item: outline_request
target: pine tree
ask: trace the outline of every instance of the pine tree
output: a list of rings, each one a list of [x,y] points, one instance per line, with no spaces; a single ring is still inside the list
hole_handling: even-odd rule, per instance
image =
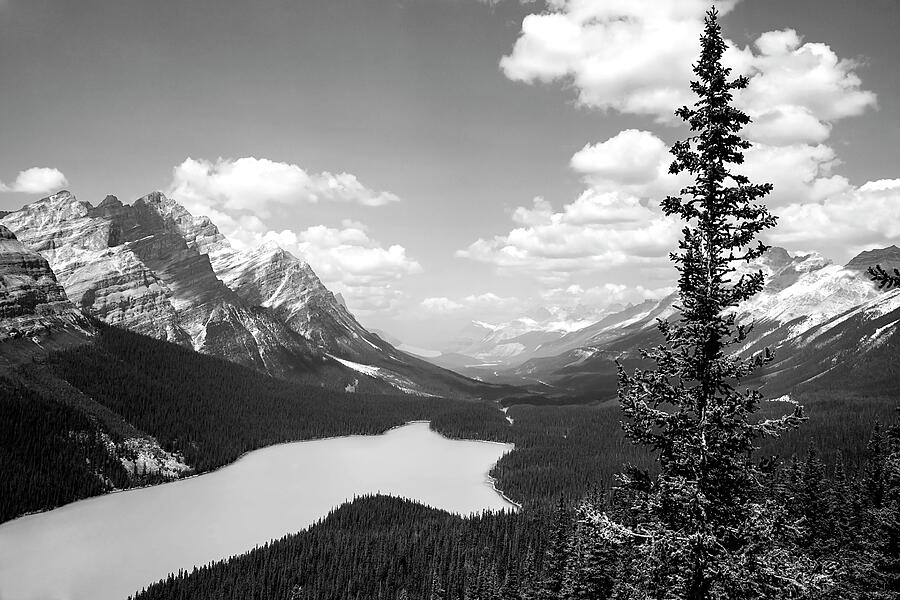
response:
[[[566,576],[563,588],[563,596],[568,600],[605,600],[612,597],[617,575],[620,569],[621,549],[617,544],[611,543],[599,532],[596,517],[600,512],[596,501],[587,500],[578,507],[576,514],[576,524],[566,569]]]
[[[564,499],[560,498],[555,512],[554,521],[542,571],[543,576],[538,594],[539,600],[555,600],[560,598],[562,588],[565,577],[566,564],[568,559],[571,530],[571,516]]]
[[[443,586],[441,573],[438,568],[434,568],[430,585],[428,600],[444,600],[446,591]]]
[[[706,15],[699,62],[694,65],[691,87],[698,99],[692,107],[682,107],[675,113],[690,126],[692,136],[673,145],[671,173],[689,172],[695,182],[661,203],[666,215],[679,217],[684,224],[678,252],[670,254],[679,273],[680,321],[658,323],[666,343],[642,353],[657,367],[628,374],[619,366],[619,400],[627,422],[622,423],[629,440],[654,452],[659,472],[655,476],[633,469],[619,480],[630,505],[624,524],[598,518],[603,537],[635,545],[635,558],[617,591],[619,597],[697,600],[786,597],[823,578],[806,572],[813,567],[780,548],[782,511],[761,494],[767,475],[753,457],[760,439],[798,426],[804,418],[798,404],[794,413],[775,419],[761,419],[757,413],[763,397],[759,389],[737,389],[741,381],[773,358],[769,350],[747,358],[731,350],[746,339],[751,327],[737,323],[734,307],[763,289],[763,274],[743,266],[763,256],[768,248],[757,237],[777,222],[761,201],[772,189],[771,183],[756,184],[729,169],[743,162],[743,152],[751,145],[738,134],[751,119],[733,105],[733,92],[749,85],[746,76],[732,78],[721,60],[726,49],[714,7]]]

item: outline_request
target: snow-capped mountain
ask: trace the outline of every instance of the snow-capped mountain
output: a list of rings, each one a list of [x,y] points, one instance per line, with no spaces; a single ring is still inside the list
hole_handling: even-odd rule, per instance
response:
[[[762,270],[766,277],[766,285],[763,291],[737,308],[739,322],[753,325],[753,329],[741,351],[751,353],[766,347],[774,348],[779,359],[769,368],[767,378],[776,386],[797,385],[878,348],[891,347],[889,341],[896,339],[900,312],[900,291],[880,292],[864,271],[875,263],[887,268],[900,265],[900,249],[893,247],[864,252],[844,266],[833,264],[816,253],[792,255],[780,248],[775,248],[748,269]],[[606,316],[596,323],[544,344],[525,362],[512,368],[498,370],[492,380],[530,386],[548,393],[587,395],[596,398],[611,397],[616,389],[615,361],[639,365],[639,350],[660,342],[655,321],[675,316],[676,295],[658,301],[649,301]]]
[[[605,314],[620,307],[612,307],[605,310],[597,310],[579,305],[572,308],[546,307],[536,307],[525,315],[506,321],[497,323],[475,320],[470,322],[458,332],[453,340],[444,346],[441,360],[458,367],[492,368],[497,367],[503,368],[521,363],[536,355],[540,350],[570,333],[580,330],[594,323]]]
[[[364,329],[340,301],[321,282],[307,263],[271,244],[248,250],[235,249],[208,218],[193,216],[179,204],[156,191],[127,206],[111,195],[95,206],[64,191],[30,204],[0,219],[29,248],[44,257],[75,306],[103,321],[237,362],[277,376],[312,380],[343,389],[361,379],[377,390],[426,394],[471,395],[474,382],[405,354]]]

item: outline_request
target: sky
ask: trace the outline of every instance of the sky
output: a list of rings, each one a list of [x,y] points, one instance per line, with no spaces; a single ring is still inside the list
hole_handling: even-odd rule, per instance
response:
[[[0,210],[12,210],[64,187],[95,204],[111,193],[127,203],[160,189],[196,214],[207,214],[239,248],[271,240],[308,260],[329,288],[341,292],[362,323],[424,348],[438,346],[471,318],[497,323],[546,306],[564,317],[580,306],[594,309],[661,296],[671,288],[675,274],[666,257],[677,241],[678,227],[659,212],[658,201],[685,183],[667,173],[670,145],[687,134],[672,112],[691,99],[688,85],[707,0],[307,0],[0,0]],[[743,168],[754,180],[776,184],[768,203],[781,220],[767,240],[796,252],[817,251],[841,263],[863,249],[900,243],[900,79],[895,72],[900,52],[900,4],[894,0],[729,0],[717,2],[729,48],[725,61],[752,84],[736,101],[755,121],[744,133],[754,144]]]

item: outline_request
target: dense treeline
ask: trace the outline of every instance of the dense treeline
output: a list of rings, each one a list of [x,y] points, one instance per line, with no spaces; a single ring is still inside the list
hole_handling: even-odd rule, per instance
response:
[[[598,533],[601,514],[621,516],[628,512],[626,497],[590,492],[576,507],[561,501],[554,509],[534,506],[517,514],[499,513],[465,519],[405,501],[382,497],[363,498],[340,508],[308,530],[268,544],[236,558],[173,575],[138,594],[136,600],[239,599],[255,598],[295,600],[325,598],[340,600],[362,598],[401,600],[601,600],[610,598],[628,571],[621,569],[626,559],[623,548]],[[852,473],[839,457],[831,467],[825,464],[815,450],[786,462],[773,475],[766,493],[772,506],[782,507],[779,517],[787,536],[782,550],[796,556],[802,565],[819,574],[815,586],[797,590],[795,598],[809,600],[865,599],[882,600],[900,598],[900,427],[896,425],[885,432],[876,426],[860,471]]]
[[[320,598],[374,599],[415,598],[461,598],[472,590],[513,590],[520,575],[533,571],[543,555],[545,519],[507,512],[464,518],[414,503],[384,496],[372,496],[358,499],[333,511],[329,516],[306,531],[268,544],[227,563],[221,562],[168,578],[139,595],[142,600],[199,598],[242,599],[259,598],[293,600]]]
[[[204,472],[229,463],[248,451],[279,442],[353,434],[377,434],[412,420],[432,419],[441,433],[451,437],[511,440],[508,424],[499,411],[488,405],[457,400],[344,392],[273,378],[228,362],[130,332],[101,324],[96,343],[49,354],[44,364],[25,366],[0,381],[0,508],[0,523],[28,511],[46,509],[112,489],[157,482],[162,479],[143,473],[126,473],[120,461],[126,435],[152,435],[164,449],[181,455],[194,472]]]
[[[0,523],[24,513],[51,508],[70,501],[101,493],[113,487],[122,487],[128,484],[129,478],[122,465],[110,455],[102,427],[80,412],[10,380],[0,378]]]
[[[484,439],[499,439],[516,443],[516,450],[500,459],[492,474],[506,494],[520,502],[543,505],[554,504],[559,497],[572,502],[593,489],[608,489],[625,463],[648,468],[653,465],[647,453],[626,440],[620,426],[621,412],[616,404],[585,406],[514,406],[507,412],[515,421],[504,436],[487,427],[479,434]],[[849,470],[857,470],[865,459],[866,444],[876,421],[886,422],[893,418],[897,400],[889,397],[865,397],[843,392],[804,394],[800,399],[806,405],[809,419],[801,430],[764,442],[762,455],[786,458],[803,454],[811,447],[831,466],[839,457]],[[773,402],[760,416],[764,418],[783,413],[789,405]],[[432,422],[437,431],[443,431],[441,418]]]
[[[195,470],[203,472],[231,462],[245,452],[282,441],[351,434],[375,434],[412,419],[428,417],[428,407],[420,398],[347,393],[278,379],[167,343],[137,335],[114,327],[101,327],[100,340],[95,348],[55,353],[49,358],[49,366],[56,374],[139,429],[156,437],[164,449],[180,453]]]
[[[863,469],[851,475],[840,459],[830,468],[812,451],[768,475],[756,498],[764,508],[770,543],[747,552],[746,558],[764,569],[762,578],[738,582],[740,588],[728,597],[787,598],[802,600],[884,600],[900,598],[900,450],[900,426],[895,425],[884,432],[877,427],[869,443]],[[558,597],[565,600],[649,597],[660,597],[645,569],[637,570],[640,542],[635,544],[624,527],[619,536],[610,535],[610,522],[633,523],[634,497],[621,487],[611,501],[586,500],[556,538],[565,541],[559,544],[565,559],[539,576],[541,583],[555,582]],[[660,557],[664,566],[669,563],[665,555]]]

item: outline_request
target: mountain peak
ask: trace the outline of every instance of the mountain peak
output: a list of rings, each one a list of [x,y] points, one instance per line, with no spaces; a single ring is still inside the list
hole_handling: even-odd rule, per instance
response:
[[[791,254],[786,249],[782,247],[773,246],[766,252],[765,257],[766,261],[774,265],[785,265],[791,262],[792,258]]]
[[[98,204],[97,208],[101,209],[118,208],[122,207],[123,203],[114,195],[108,195]]]
[[[61,190],[53,194],[44,199],[53,202],[66,202],[70,201],[75,200],[75,196],[70,191],[66,190]]]
[[[847,269],[862,271],[879,264],[884,268],[900,268],[900,248],[896,245],[892,245],[884,248],[877,248],[861,252],[845,265]]]

